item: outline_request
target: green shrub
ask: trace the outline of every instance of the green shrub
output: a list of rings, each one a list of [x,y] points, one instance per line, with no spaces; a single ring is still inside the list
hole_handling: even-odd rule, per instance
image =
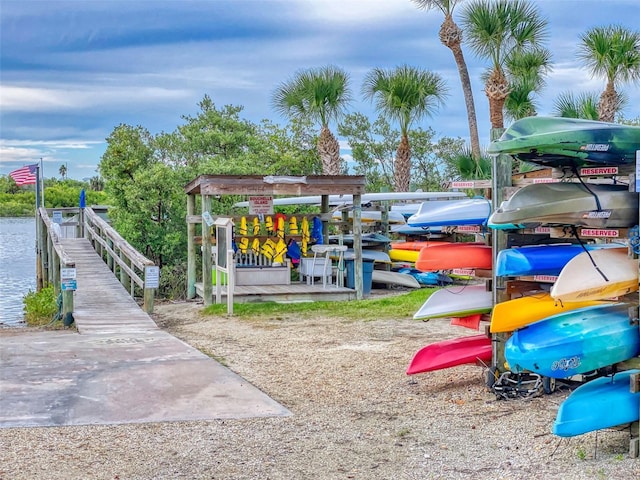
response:
[[[39,326],[51,324],[58,310],[56,298],[52,285],[42,289],[38,292],[30,291],[23,297],[25,316],[26,323],[30,326]]]

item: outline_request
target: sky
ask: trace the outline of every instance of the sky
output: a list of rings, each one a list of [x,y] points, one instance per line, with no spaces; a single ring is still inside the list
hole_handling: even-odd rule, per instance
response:
[[[350,75],[354,101],[348,111],[362,113],[375,120],[374,108],[360,96],[363,77],[373,68],[391,69],[406,64],[441,74],[450,90],[445,105],[415,126],[434,129],[436,136],[468,138],[467,116],[457,70],[451,51],[441,44],[437,35],[443,19],[442,12],[420,10],[409,0],[43,0],[0,0],[0,176],[22,166],[42,161],[45,178],[58,177],[61,164],[66,166],[68,177],[81,180],[97,175],[97,166],[106,147],[106,139],[118,124],[141,125],[152,133],[172,132],[185,121],[181,117],[198,113],[198,103],[208,94],[218,108],[227,105],[244,106],[241,117],[256,123],[265,118],[282,125],[288,122],[272,109],[271,100],[275,88],[301,70],[336,64]],[[640,0],[532,0],[549,24],[549,47],[553,56],[553,68],[538,104],[538,114],[552,114],[554,100],[561,93],[602,92],[605,81],[592,78],[575,58],[579,36],[594,26],[621,25],[637,32],[640,27]],[[487,99],[482,89],[481,76],[488,64],[463,47],[473,87],[481,144],[488,145],[490,128]],[[626,118],[640,117],[640,84],[622,86],[629,100],[623,113]],[[348,145],[340,138],[344,156],[348,157]]]

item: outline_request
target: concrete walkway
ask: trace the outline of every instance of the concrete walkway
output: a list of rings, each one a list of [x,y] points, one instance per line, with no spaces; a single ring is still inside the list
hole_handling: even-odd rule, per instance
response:
[[[223,419],[290,415],[289,411],[234,373],[180,340],[159,329],[151,329],[146,332],[115,334],[80,334],[70,331],[14,332],[0,332],[0,428],[17,427],[133,423]]]

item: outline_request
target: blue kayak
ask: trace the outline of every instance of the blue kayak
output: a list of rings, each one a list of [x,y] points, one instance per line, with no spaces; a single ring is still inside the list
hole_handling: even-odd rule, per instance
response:
[[[447,275],[436,272],[424,272],[414,268],[401,268],[397,272],[408,274],[414,277],[421,285],[434,286],[442,286],[449,285],[453,283],[453,279]]]
[[[640,392],[630,393],[630,375],[640,372],[640,370],[630,370],[615,374],[613,377],[601,377],[588,382],[574,390],[560,406],[552,430],[554,434],[563,437],[570,437],[594,431],[637,421],[640,416]]]
[[[585,251],[581,245],[575,244],[547,244],[543,245],[525,246],[502,250],[498,252],[496,260],[496,276],[504,276],[545,275],[559,275],[561,270],[572,258]],[[624,246],[621,244],[594,244],[585,246],[586,250],[613,246]]]
[[[479,197],[465,200],[460,200],[429,202],[423,202],[417,212],[408,218],[407,223],[410,227],[449,226],[485,225],[491,213],[491,204],[487,199]]]
[[[587,373],[632,358],[640,353],[640,329],[629,321],[628,308],[632,305],[623,303],[615,303],[581,308],[552,316],[515,331],[505,344],[505,358],[514,373],[529,371],[551,378],[565,378],[578,374]]]

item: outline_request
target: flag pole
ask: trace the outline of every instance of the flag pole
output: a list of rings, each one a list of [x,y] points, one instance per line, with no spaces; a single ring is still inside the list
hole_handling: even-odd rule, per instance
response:
[[[41,188],[41,206],[45,208],[44,187],[44,179],[43,160],[41,156],[40,161],[40,165],[38,169],[40,173],[38,177],[38,188]],[[40,204],[37,205],[40,206]]]

